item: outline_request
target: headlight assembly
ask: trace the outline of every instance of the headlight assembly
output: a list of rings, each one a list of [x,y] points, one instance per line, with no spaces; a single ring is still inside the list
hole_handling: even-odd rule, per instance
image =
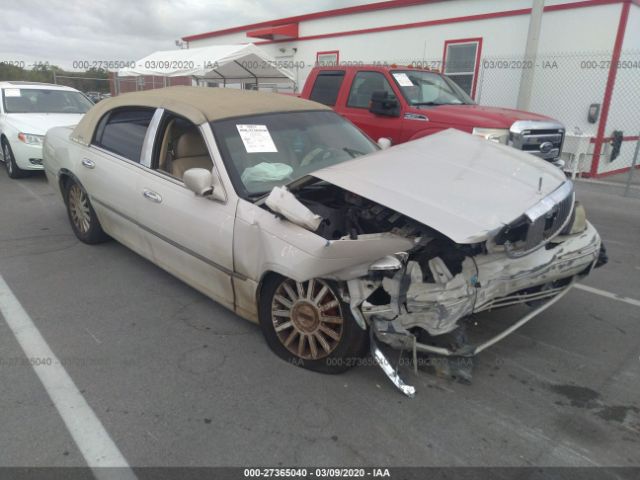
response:
[[[474,127],[472,133],[473,135],[480,136],[486,139],[497,143],[506,144],[508,143],[509,135],[509,129],[500,129],[484,128]]]
[[[24,143],[31,145],[42,145],[44,137],[44,136],[40,135],[30,134],[22,132],[18,134],[18,139]]]

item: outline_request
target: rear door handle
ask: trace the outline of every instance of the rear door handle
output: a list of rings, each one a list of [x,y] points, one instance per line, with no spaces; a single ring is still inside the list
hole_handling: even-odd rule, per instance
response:
[[[96,168],[95,167],[95,162],[87,158],[84,158],[82,161],[82,165],[87,168],[92,169]]]
[[[147,189],[143,190],[143,196],[147,199],[156,203],[161,203],[162,201],[162,197],[157,193]]]

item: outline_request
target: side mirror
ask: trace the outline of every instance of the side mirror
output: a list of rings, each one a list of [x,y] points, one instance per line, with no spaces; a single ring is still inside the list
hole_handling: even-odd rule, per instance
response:
[[[187,188],[192,191],[198,196],[207,197],[217,200],[224,200],[225,198],[221,188],[214,185],[215,181],[211,171],[201,168],[192,168],[184,172],[183,180]]]
[[[382,137],[378,139],[377,143],[379,147],[383,150],[385,150],[392,146],[392,142],[390,138]]]
[[[389,93],[386,91],[373,91],[370,101],[369,108],[369,112],[379,115],[396,117],[400,115],[399,107],[399,103],[397,99],[389,97]]]

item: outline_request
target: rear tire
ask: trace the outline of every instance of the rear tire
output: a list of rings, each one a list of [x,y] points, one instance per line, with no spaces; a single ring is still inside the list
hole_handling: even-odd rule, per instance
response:
[[[8,142],[5,139],[2,143],[3,156],[6,170],[9,177],[13,179],[17,179],[24,176],[25,172],[17,166],[12,150]]]
[[[268,345],[275,354],[286,361],[300,367],[321,373],[334,374],[341,373],[358,364],[367,345],[368,333],[358,325],[352,315],[348,304],[342,301],[335,286],[324,280],[316,279],[301,283],[279,275],[271,275],[265,282],[261,291],[259,309],[259,319],[262,331]]]
[[[65,201],[69,218],[73,232],[80,241],[87,244],[96,244],[101,243],[109,239],[108,235],[103,231],[101,225],[85,191],[78,183],[73,180],[69,180],[65,186]]]

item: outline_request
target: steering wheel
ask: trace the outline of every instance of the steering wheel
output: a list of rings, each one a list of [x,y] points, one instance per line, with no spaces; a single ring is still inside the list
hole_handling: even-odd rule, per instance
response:
[[[306,166],[316,162],[317,161],[323,161],[328,159],[334,156],[344,156],[344,152],[343,150],[325,145],[314,145],[311,149],[300,161],[300,166]]]

